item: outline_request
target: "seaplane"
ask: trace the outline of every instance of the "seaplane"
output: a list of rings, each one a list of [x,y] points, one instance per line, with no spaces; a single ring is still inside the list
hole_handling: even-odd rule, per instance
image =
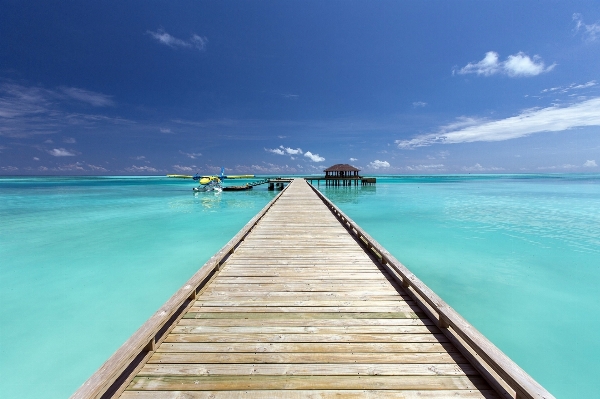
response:
[[[221,192],[223,189],[222,183],[224,179],[238,179],[253,178],[255,175],[231,175],[227,176],[224,174],[225,168],[222,166],[220,175],[203,175],[197,174],[193,176],[173,175],[167,175],[170,177],[178,177],[191,178],[199,183],[200,186],[192,188],[194,192],[203,192],[212,191]]]

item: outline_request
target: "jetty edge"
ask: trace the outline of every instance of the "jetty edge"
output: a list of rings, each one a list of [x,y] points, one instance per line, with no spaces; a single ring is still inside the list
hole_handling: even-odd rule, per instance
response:
[[[72,398],[106,398],[123,396],[129,398],[216,397],[386,397],[479,397],[554,398],[547,391],[514,363],[315,188],[296,178],[251,220],[185,284],[74,393]],[[170,356],[185,356],[193,361],[161,361]],[[243,335],[236,331],[254,331]],[[289,333],[300,329],[303,334]],[[196,330],[213,332],[200,334]]]
[[[186,309],[190,307],[197,295],[215,275],[221,266],[240,244],[252,229],[284,192],[289,187],[286,187],[274,198],[256,215],[223,247],[214,255],[177,291],[87,380],[70,398],[74,399],[93,398],[113,398],[135,372],[139,370],[155,349],[157,345],[166,337],[168,330],[174,326],[175,321],[181,318]]]
[[[518,399],[525,398],[555,398],[551,394],[474,327],[407,268],[317,189],[311,186],[314,191],[347,229],[350,233],[356,236],[376,258],[379,262],[417,303],[430,319],[435,320],[441,330],[469,361],[473,366],[477,368],[493,387],[503,395],[512,393],[511,397]]]

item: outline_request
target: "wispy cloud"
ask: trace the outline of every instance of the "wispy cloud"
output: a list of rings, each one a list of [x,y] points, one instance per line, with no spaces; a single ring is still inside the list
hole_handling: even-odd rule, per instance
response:
[[[496,171],[501,171],[505,169],[503,168],[497,167],[491,166],[493,167],[485,167],[478,163],[474,164],[476,165],[470,166],[466,166],[462,168],[463,171],[470,172],[477,172]]]
[[[160,128],[160,132],[166,134],[171,134],[172,132],[170,128]]]
[[[299,155],[303,154],[303,152],[300,148],[294,149],[287,147],[280,146],[280,148],[284,150],[288,155]]]
[[[600,21],[592,24],[586,24],[584,23],[582,15],[578,13],[574,13],[572,18],[576,25],[574,31],[577,33],[581,32],[584,40],[589,42],[597,40],[600,36]]]
[[[72,87],[61,87],[60,90],[67,96],[78,101],[86,103],[96,107],[100,107],[113,106],[114,102],[111,96],[78,88]]]
[[[236,171],[262,174],[269,173],[297,173],[301,170],[297,167],[286,165],[279,165],[271,163],[266,162],[262,162],[262,164],[253,164],[249,166],[245,165],[236,165],[235,169]]]
[[[444,171],[446,168],[444,164],[421,164],[417,165],[413,165],[405,166],[404,168],[409,171],[412,172],[435,172]]]
[[[580,166],[572,164],[563,164],[562,165],[544,166],[536,168],[539,170],[569,170],[578,169]]]
[[[313,154],[309,151],[304,152],[304,156],[308,158],[313,162],[321,162],[325,161],[325,158],[320,156],[317,154]]]
[[[125,171],[130,172],[136,173],[145,172],[160,172],[156,168],[148,166],[140,166],[132,165],[131,167],[125,168]]]
[[[448,144],[484,141],[488,142],[501,141],[523,137],[536,133],[545,132],[554,132],[568,130],[576,127],[595,126],[600,126],[600,97],[577,103],[564,107],[553,106],[541,109],[535,109],[527,110],[516,116],[494,121],[480,121],[474,120],[470,126],[453,130],[442,129],[437,133],[418,136],[410,140],[396,140],[399,149],[408,149],[441,143]]]
[[[299,97],[299,95],[295,94],[282,94],[282,97],[288,99],[298,99]]]
[[[160,28],[155,32],[149,30],[146,32],[160,43],[168,46],[174,48],[178,47],[193,48],[197,49],[201,51],[205,50],[209,40],[205,37],[194,34],[187,40],[180,39],[173,36],[166,32],[164,29]]]
[[[114,104],[110,96],[77,88],[67,88],[47,89],[36,86],[27,86],[8,81],[0,82],[0,135],[11,137],[27,137],[37,134],[51,134],[76,125],[90,127],[102,122],[117,123],[132,123],[123,119],[106,117],[101,115],[77,113],[68,110],[72,108],[73,100],[83,105],[106,106]]]
[[[182,151],[178,151],[182,154],[192,159],[196,159],[198,157],[202,156],[202,153],[187,153]]]
[[[282,144],[278,147],[280,148],[270,149],[265,148],[265,151],[273,153],[279,155],[291,155],[289,156],[299,155],[303,154],[303,151],[299,148],[294,149],[289,147],[284,147]]]
[[[386,161],[375,160],[375,161],[370,162],[367,166],[370,168],[375,169],[385,169],[390,167],[390,163]]]
[[[195,167],[194,165],[190,166],[175,165],[171,166],[177,171],[182,172],[191,172],[193,171]]]
[[[579,90],[593,87],[597,85],[597,82],[594,80],[581,84],[579,84],[573,83],[567,86],[559,86],[546,89],[542,90],[541,93],[566,93],[573,90]]]
[[[424,107],[428,104],[426,102],[420,101],[416,101],[418,102],[413,102],[412,104],[414,108],[417,108]]]
[[[536,76],[543,73],[551,71],[557,64],[553,64],[547,67],[538,55],[531,57],[522,52],[510,56],[504,61],[500,61],[498,53],[489,50],[481,61],[474,63],[469,63],[464,67],[454,71],[454,73],[463,74],[474,74],[488,76],[499,74],[503,74],[512,77],[525,77]]]
[[[595,160],[587,160],[583,165],[583,167],[596,167],[598,166]]]
[[[265,148],[265,151],[273,153],[279,155],[285,155],[285,152],[281,149],[280,148],[270,149]]]
[[[68,144],[72,144],[76,143],[76,139],[71,137],[65,137],[63,140],[63,142]]]
[[[73,156],[77,155],[76,154],[67,150],[63,148],[57,148],[47,151],[50,155],[57,157]]]
[[[91,164],[87,164],[87,165],[91,170],[100,172],[104,172],[109,171],[106,168],[99,166]]]

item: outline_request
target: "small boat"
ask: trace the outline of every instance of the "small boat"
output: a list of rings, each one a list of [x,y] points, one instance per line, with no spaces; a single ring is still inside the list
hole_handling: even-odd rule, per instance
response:
[[[252,186],[247,184],[246,185],[238,186],[226,186],[222,187],[222,190],[225,191],[241,191],[248,190],[252,189]]]

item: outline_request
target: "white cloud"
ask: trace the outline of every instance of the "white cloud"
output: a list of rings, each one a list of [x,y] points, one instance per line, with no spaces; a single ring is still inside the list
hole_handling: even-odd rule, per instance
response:
[[[503,61],[499,61],[499,54],[493,51],[489,51],[481,61],[474,63],[469,63],[464,67],[455,72],[459,74],[474,74],[486,76],[490,76],[496,74],[505,74],[512,77],[520,77],[535,76],[552,70],[555,66],[555,64],[546,67],[540,57],[536,55],[532,58],[522,52],[508,56],[507,60]]]
[[[173,164],[173,168],[178,171],[183,172],[192,172],[193,170],[193,168],[188,166],[174,165]]]
[[[104,172],[108,171],[107,169],[103,167],[90,164],[86,164],[88,167],[89,168],[94,171],[99,171]]]
[[[277,148],[273,149],[269,149],[265,148],[265,151],[280,155],[285,155],[285,152],[281,149]]]
[[[9,172],[13,172],[18,171],[18,167],[12,166],[2,166],[4,167],[0,167],[0,171],[1,170]]]
[[[582,165],[585,167],[596,167],[598,166],[595,161],[596,160],[588,160]]]
[[[600,97],[563,107],[554,106],[541,109],[527,110],[516,116],[494,121],[476,121],[472,125],[454,130],[442,128],[438,133],[422,135],[410,140],[396,140],[399,149],[408,149],[441,143],[448,144],[483,141],[488,142],[501,141],[523,137],[536,133],[545,132],[554,132],[568,130],[576,127],[593,126],[600,126]]]
[[[139,166],[132,165],[131,167],[125,168],[126,171],[131,172],[158,172],[158,170],[152,167],[148,166]]]
[[[67,137],[63,139],[63,142],[68,144],[72,144],[76,143],[76,139],[75,138],[71,138]]]
[[[84,102],[96,107],[112,106],[114,103],[111,96],[106,95],[78,88],[72,87],[60,87],[61,91],[66,95],[71,98],[79,101]]]
[[[160,128],[160,132],[166,134],[170,134],[172,133],[171,129],[167,128]]]
[[[562,169],[564,170],[575,169],[579,168],[579,166],[571,164],[562,164],[564,165],[559,165],[544,167],[539,167],[536,169],[541,170],[551,170]]]
[[[299,95],[295,94],[282,94],[282,97],[288,99],[295,99],[299,98]]]
[[[308,151],[303,155],[308,158],[313,162],[321,162],[325,161],[325,158],[322,157],[317,154],[313,154],[309,151]]]
[[[173,48],[178,47],[195,48],[201,51],[205,49],[208,43],[208,39],[195,34],[192,35],[189,40],[183,40],[175,37],[171,35],[165,31],[161,28],[154,32],[149,30],[146,32],[150,35],[160,43],[168,46]]]
[[[483,167],[481,164],[477,163],[475,165],[467,167],[463,167],[462,170],[469,172],[476,172],[495,171],[500,171],[504,170],[504,168],[494,167]]]
[[[445,170],[445,165],[441,164],[431,164],[425,165],[421,164],[419,165],[414,165],[406,166],[405,169],[409,171],[441,171]]]
[[[206,37],[202,37],[198,35],[195,34],[194,33],[190,39],[190,42],[193,46],[199,50],[204,50],[206,47],[208,43],[208,39]]]
[[[576,23],[575,32],[577,33],[581,31],[583,39],[587,41],[594,41],[600,37],[600,21],[593,24],[585,24],[583,21],[582,15],[578,13],[573,14],[573,19]]]
[[[385,161],[376,160],[372,162],[371,162],[367,165],[369,168],[376,169],[385,168],[389,168],[390,166],[389,162]]]
[[[418,101],[412,103],[413,107],[417,108],[418,107],[424,107],[428,104],[426,102]]]
[[[33,157],[33,160],[37,161],[41,160],[37,157]]]
[[[567,86],[560,86],[542,90],[541,93],[566,93],[572,90],[579,90],[588,88],[593,87],[597,85],[597,82],[594,80],[581,84],[577,84],[573,83]]]
[[[198,157],[202,156],[202,153],[187,153],[182,151],[178,151],[182,154],[192,159],[196,159]]]
[[[286,166],[276,165],[277,164],[263,162],[263,165],[253,165],[249,166],[237,165],[236,170],[252,172],[259,173],[296,173],[300,170],[292,166],[284,165]]]
[[[71,156],[75,156],[75,154],[63,148],[54,148],[56,149],[49,150],[48,153],[53,156],[58,157]]]
[[[356,158],[350,158],[349,160],[352,162],[359,160]]]
[[[85,169],[82,163],[78,162],[76,162],[76,163],[64,165],[59,166],[55,168],[53,168],[53,170],[64,171],[85,171]]]
[[[280,146],[279,148],[283,150],[288,154],[290,155],[294,155],[303,154],[303,152],[300,148],[294,149],[288,147]]]

